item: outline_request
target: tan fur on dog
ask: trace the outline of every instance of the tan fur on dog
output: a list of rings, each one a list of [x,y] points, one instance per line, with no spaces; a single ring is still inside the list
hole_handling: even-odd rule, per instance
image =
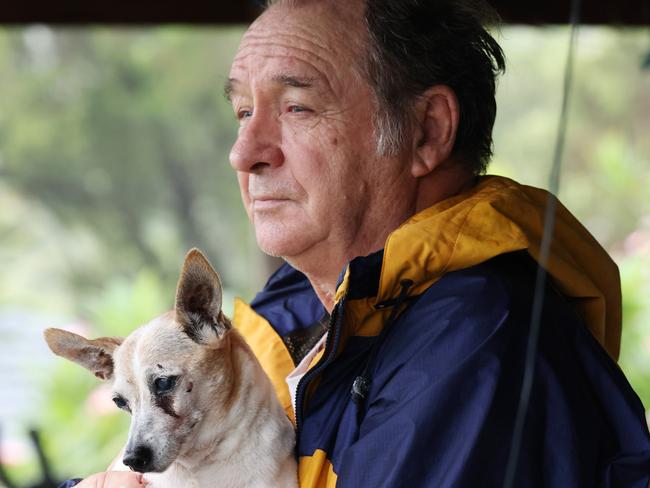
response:
[[[293,427],[276,398],[274,390],[250,348],[221,311],[221,284],[218,276],[199,250],[191,250],[186,257],[177,288],[175,308],[136,330],[123,340],[118,338],[86,339],[76,334],[56,329],[45,330],[45,339],[54,353],[82,365],[100,378],[111,382],[114,400],[119,407],[131,413],[132,420],[123,462],[132,468],[145,473],[153,488],[211,487],[236,488],[245,487],[274,488],[297,487],[297,469],[293,451],[294,435]]]

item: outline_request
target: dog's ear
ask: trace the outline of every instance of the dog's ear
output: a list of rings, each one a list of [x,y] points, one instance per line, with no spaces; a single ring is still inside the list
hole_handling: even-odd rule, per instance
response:
[[[175,317],[177,322],[188,336],[197,343],[205,345],[216,345],[219,341],[230,327],[230,323],[221,312],[222,294],[222,286],[218,275],[200,251],[193,248],[186,256],[177,287],[175,309]]]
[[[47,343],[51,350],[57,355],[70,360],[84,367],[94,373],[96,377],[103,380],[107,380],[112,377],[114,368],[113,361],[113,352],[121,343],[123,339],[119,338],[106,337],[90,340],[71,332],[53,328],[49,328],[44,331],[44,336]]]

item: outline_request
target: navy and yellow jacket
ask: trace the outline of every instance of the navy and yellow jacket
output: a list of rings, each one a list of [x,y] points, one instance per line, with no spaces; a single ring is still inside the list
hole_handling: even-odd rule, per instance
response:
[[[412,217],[390,235],[383,251],[351,261],[339,286],[327,342],[298,386],[295,414],[284,378],[295,366],[285,342],[321,323],[326,313],[304,276],[286,264],[276,272],[250,306],[238,300],[233,319],[254,350],[274,384],[281,403],[296,424],[301,488],[458,487],[502,487],[522,380],[533,292],[547,193],[498,177],[483,177],[472,191],[442,202]],[[650,480],[650,440],[641,403],[617,365],[621,323],[620,287],[617,267],[588,232],[560,204],[548,268],[550,279],[546,291],[532,393],[519,460],[516,487],[647,487]],[[359,375],[368,379],[368,392],[360,402],[352,401],[351,388]]]

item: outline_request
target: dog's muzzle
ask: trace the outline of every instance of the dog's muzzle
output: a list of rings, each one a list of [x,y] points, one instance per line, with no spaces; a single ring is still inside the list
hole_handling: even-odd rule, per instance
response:
[[[151,470],[153,458],[153,452],[149,447],[143,446],[139,446],[130,452],[126,452],[123,461],[124,464],[134,471],[144,473]]]

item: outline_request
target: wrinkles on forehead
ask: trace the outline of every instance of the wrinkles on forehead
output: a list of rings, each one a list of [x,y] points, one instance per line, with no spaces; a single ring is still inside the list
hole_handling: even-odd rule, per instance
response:
[[[254,23],[244,37],[232,65],[230,79],[245,84],[255,71],[263,70],[265,63],[275,59],[284,62],[288,77],[297,74],[313,78],[316,86],[319,84],[336,95],[344,94],[347,88],[345,81],[356,78],[356,67],[360,54],[359,42],[355,42],[360,36],[351,30],[355,27],[351,23],[335,16],[329,11],[323,11],[321,17],[315,12],[278,8],[268,11]],[[226,83],[226,95],[233,88],[232,83]],[[277,73],[267,73],[271,77],[277,77]],[[293,68],[299,73],[291,73]]]
[[[236,60],[233,64],[231,71],[231,76],[227,81],[225,87],[226,96],[230,99],[233,93],[237,93],[246,87],[254,73],[264,73],[263,80],[287,87],[313,89],[324,94],[327,90],[333,93],[340,93],[344,85],[334,77],[328,76],[327,72],[317,67],[319,63],[307,60],[309,53],[304,52],[305,56],[301,56],[294,48],[293,53],[283,53],[279,50],[274,53],[262,54],[258,52],[252,52]],[[266,71],[266,61],[277,60],[281,58],[284,62],[284,66],[280,67],[276,64]],[[266,44],[267,50],[274,47]]]

